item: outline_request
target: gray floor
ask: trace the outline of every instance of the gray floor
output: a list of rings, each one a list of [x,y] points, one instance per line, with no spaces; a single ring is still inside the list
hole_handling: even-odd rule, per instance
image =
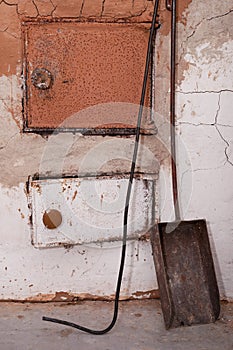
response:
[[[170,349],[201,350],[208,349],[233,350],[233,304],[222,303],[221,319],[214,324],[189,327],[184,327],[167,331],[164,328],[159,300],[121,302],[118,322],[114,329],[108,334],[100,336],[95,336],[83,333],[71,328],[46,322],[41,320],[43,315],[62,318],[71,321],[80,323],[85,326],[96,328],[104,328],[112,318],[113,302],[79,302],[75,304],[59,303],[37,304],[9,303],[1,302],[0,307],[0,350],[7,350],[46,350],[80,349],[107,350],[113,349],[126,350],[151,350]]]

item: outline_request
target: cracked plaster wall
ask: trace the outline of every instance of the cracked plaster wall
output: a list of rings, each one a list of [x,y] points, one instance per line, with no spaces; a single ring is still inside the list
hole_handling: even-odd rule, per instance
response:
[[[82,246],[38,250],[32,246],[27,199],[25,192],[25,185],[29,175],[37,173],[46,176],[58,176],[62,173],[68,175],[77,174],[121,174],[129,171],[134,142],[134,137],[122,138],[86,136],[69,134],[62,134],[45,137],[34,134],[26,134],[22,132],[23,123],[22,114],[22,50],[20,22],[27,18],[73,17],[84,20],[96,18],[100,21],[150,21],[152,2],[148,1],[70,1],[50,1],[42,0],[26,1],[22,0],[14,1],[0,1],[0,109],[1,120],[0,135],[0,164],[1,170],[0,181],[1,185],[0,196],[0,220],[1,224],[0,247],[1,251],[0,268],[3,273],[3,278],[0,290],[0,299],[16,299],[45,300],[52,299],[56,292],[64,292],[86,297],[94,296],[111,297],[114,293],[120,253],[119,242],[95,244]],[[133,296],[137,292],[145,292],[148,297],[157,286],[150,245],[149,241],[134,241],[128,245],[128,256],[122,293],[122,297]],[[160,157],[167,157],[167,149],[160,146],[161,151],[157,151],[159,143],[154,136],[143,139],[136,171],[152,178],[157,178],[158,161],[151,162],[156,154]],[[66,157],[63,165],[60,161],[62,152]],[[64,145],[72,145],[69,147],[64,149]],[[98,158],[101,153],[102,159]]]
[[[120,173],[129,171],[129,160],[132,153],[134,138],[130,136],[126,139],[117,138],[74,135],[44,137],[34,134],[26,135],[21,132],[22,128],[21,85],[22,57],[20,21],[26,18],[36,18],[69,17],[103,21],[129,22],[150,21],[153,2],[148,0],[103,0],[99,1],[83,0],[10,0],[0,1],[0,106],[1,126],[0,130],[1,204],[0,218],[1,226],[1,238],[0,247],[2,251],[0,262],[4,278],[0,295],[2,299],[14,299],[35,298],[39,293],[48,294],[63,290],[81,294],[86,293],[110,296],[114,291],[119,255],[119,247],[114,250],[107,244],[104,250],[93,247],[76,247],[69,249],[36,250],[31,246],[28,219],[27,199],[25,195],[25,183],[29,175],[36,173],[42,168],[45,175],[52,176],[60,171],[56,167],[64,140],[72,140],[73,148],[69,150],[63,170],[69,174],[76,173],[82,168],[83,173],[102,173]],[[231,181],[233,170],[232,100],[233,86],[232,74],[233,40],[232,1],[228,0],[220,3],[216,0],[203,3],[199,0],[187,1],[178,1],[179,12],[178,39],[177,116],[179,179],[181,186],[181,200],[184,219],[203,218],[207,219],[221,293],[222,297],[233,298],[232,258],[233,254],[233,218],[232,214],[233,188]],[[169,165],[169,156],[166,146],[168,138],[168,129],[163,120],[168,119],[169,97],[169,13],[165,11],[163,1],[160,10],[160,19],[162,23],[155,52],[155,108],[159,115],[156,123],[159,129],[160,141],[157,136],[142,137],[137,172],[155,177],[160,163],[160,216],[163,221],[172,219],[171,190]],[[149,242],[135,243],[129,247],[123,295],[131,294],[137,290],[151,290],[157,287]],[[83,169],[83,158],[95,148],[112,154],[111,159],[100,167],[98,162],[86,162]],[[48,147],[52,157],[43,159],[43,154]],[[106,268],[106,261],[115,262]],[[116,154],[121,154],[121,160],[117,159]]]
[[[233,232],[232,228],[233,220],[233,187],[232,183],[233,169],[233,135],[232,120],[233,98],[233,12],[232,1],[221,2],[213,1],[207,3],[193,0],[183,15],[187,18],[179,23],[179,47],[177,55],[178,63],[177,102],[177,132],[179,136],[178,149],[178,161],[180,192],[183,216],[185,219],[206,218],[215,261],[219,284],[222,296],[233,298],[233,288],[232,270],[233,264]],[[167,213],[165,207],[162,216],[165,221],[170,215],[169,201],[167,201]],[[169,39],[164,36],[161,40],[161,45],[165,50]],[[164,171],[162,165],[162,173],[167,174],[167,167]],[[189,157],[183,158],[184,153],[188,153]]]

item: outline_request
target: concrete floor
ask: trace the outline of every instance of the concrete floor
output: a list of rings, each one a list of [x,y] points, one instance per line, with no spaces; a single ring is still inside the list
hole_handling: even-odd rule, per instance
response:
[[[160,304],[158,300],[121,302],[118,322],[115,327],[110,333],[100,336],[93,336],[65,326],[46,322],[41,320],[43,315],[65,319],[69,321],[78,322],[84,326],[103,329],[111,320],[113,308],[113,302],[79,302],[75,304],[59,303],[36,304],[20,303],[9,303],[1,302],[0,307],[0,350],[7,350],[58,350],[70,350],[74,349],[93,350],[136,350],[177,350],[203,350],[208,349],[215,350],[233,350],[233,304],[222,303],[221,319],[214,324],[180,328],[167,331],[164,328]]]

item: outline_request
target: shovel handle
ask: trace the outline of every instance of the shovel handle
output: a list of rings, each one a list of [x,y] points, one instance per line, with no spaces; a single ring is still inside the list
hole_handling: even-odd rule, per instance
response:
[[[176,142],[175,135],[176,105],[176,101],[175,97],[176,93],[175,89],[176,83],[176,12],[177,14],[176,7],[176,0],[166,0],[166,3],[169,10],[171,10],[171,56],[170,87],[170,123],[171,145],[171,156],[172,178],[173,200],[175,213],[175,217],[176,221],[180,221],[181,219],[179,203],[178,194],[177,168],[176,163]]]

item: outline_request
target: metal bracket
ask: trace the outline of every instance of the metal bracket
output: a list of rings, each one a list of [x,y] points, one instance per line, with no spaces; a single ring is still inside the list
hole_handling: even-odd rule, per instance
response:
[[[172,11],[172,0],[166,0],[166,6],[167,10]]]

